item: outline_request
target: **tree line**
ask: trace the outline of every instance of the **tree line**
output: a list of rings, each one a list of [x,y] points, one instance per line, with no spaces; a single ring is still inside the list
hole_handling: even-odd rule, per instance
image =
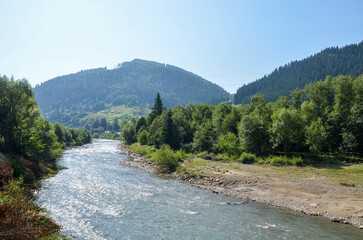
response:
[[[17,80],[4,76],[0,78],[0,151],[5,154],[20,154],[29,160],[51,162],[55,160],[66,146],[74,146],[91,142],[91,134],[84,128],[75,129],[65,127],[57,123],[53,124],[42,118],[30,84],[25,79]]]
[[[245,104],[249,103],[252,96],[258,93],[264,94],[267,102],[275,101],[281,96],[288,96],[290,91],[294,90],[296,88],[302,88],[310,83],[318,81],[324,78],[328,75],[334,76],[343,75],[349,75],[356,77],[363,73],[363,41],[358,44],[352,44],[341,48],[337,47],[328,48],[318,53],[299,61],[293,61],[285,65],[275,69],[272,73],[242,87],[237,90],[233,100],[235,104]]]
[[[363,148],[363,75],[356,78],[342,75],[334,78],[329,76],[324,80],[309,84],[303,89],[296,89],[290,93],[290,97],[282,96],[274,102],[266,103],[264,96],[260,94],[252,96],[249,104],[243,105],[230,105],[223,103],[216,106],[204,104],[189,104],[184,107],[179,105],[169,109],[164,108],[159,93],[156,98],[154,106],[148,116],[137,119],[133,119],[122,127],[122,138],[126,144],[132,144],[137,142],[142,145],[151,145],[159,148],[166,144],[175,150],[182,149],[187,152],[207,152],[215,154],[220,154],[226,158],[235,159],[240,157],[242,153],[250,153],[258,155],[265,155],[277,153],[306,152],[317,154],[326,153],[338,153],[348,155],[362,155]]]
[[[38,179],[49,174],[53,174],[57,171],[56,160],[59,157],[66,146],[75,146],[90,142],[91,138],[90,132],[83,128],[76,129],[65,127],[57,123],[53,124],[42,118],[30,84],[25,79],[19,80],[10,79],[5,76],[0,77],[0,210],[0,223],[2,235],[10,239],[64,239],[59,234],[60,226],[45,216],[41,214],[39,207],[35,204],[32,193],[31,188],[39,186]]]
[[[156,92],[160,91],[163,95],[164,104],[169,107],[176,105],[185,105],[189,103],[206,102],[216,104],[230,98],[230,94],[220,87],[194,74],[173,66],[139,59],[121,64],[115,69],[98,68],[58,77],[45,82],[35,87],[34,92],[43,116],[52,123],[57,122],[70,127],[77,127],[85,125],[84,117],[91,113],[95,113],[113,107],[123,105],[132,108],[149,109],[152,105]]]

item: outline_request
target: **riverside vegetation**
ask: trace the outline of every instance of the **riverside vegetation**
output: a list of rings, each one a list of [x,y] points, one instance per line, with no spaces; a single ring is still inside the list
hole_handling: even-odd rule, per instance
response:
[[[52,124],[41,117],[31,86],[25,79],[21,80],[10,79],[3,75],[0,79],[0,194],[0,239],[63,239],[64,237],[58,234],[59,226],[50,219],[40,213],[44,210],[38,208],[33,200],[32,190],[40,185],[39,181],[42,177],[53,174],[60,168],[56,165],[56,161],[61,155],[63,150],[67,147],[78,146],[91,141],[91,135],[86,129],[82,128],[77,129],[65,127],[57,123]]]
[[[157,164],[162,165],[160,170],[167,171],[173,171],[177,169],[175,160],[192,153],[198,153],[202,155],[210,154],[211,158],[232,160],[243,163],[255,163],[279,166],[293,165],[298,166],[330,164],[361,163],[363,150],[363,85],[363,75],[354,79],[349,76],[328,77],[324,80],[308,85],[303,90],[297,89],[292,91],[290,97],[281,97],[275,102],[266,103],[263,95],[252,96],[250,104],[239,106],[233,106],[226,104],[215,106],[204,104],[190,104],[185,107],[177,106],[170,109],[164,109],[159,93],[149,116],[133,119],[123,126],[122,137],[125,143],[129,145],[134,144],[131,149],[143,155],[151,156]],[[172,150],[179,150],[176,157],[172,157]],[[170,159],[170,164],[167,168],[164,163]],[[156,153],[160,151],[165,153]]]
[[[204,104],[187,105],[186,107],[176,106],[170,109],[165,109],[158,93],[152,111],[147,117],[132,120],[122,127],[122,136],[127,147],[120,147],[127,154],[133,157],[135,161],[125,161],[125,165],[153,172],[155,168],[159,173],[166,173],[182,179],[188,184],[247,201],[251,200],[297,211],[311,215],[326,217],[335,222],[341,222],[363,228],[362,214],[363,174],[362,144],[363,76],[354,78],[347,76],[340,76],[333,78],[328,76],[325,80],[308,85],[302,90],[298,89],[292,92],[290,97],[281,97],[275,102],[266,103],[262,95],[253,96],[249,105],[233,106],[226,104],[215,106]]]

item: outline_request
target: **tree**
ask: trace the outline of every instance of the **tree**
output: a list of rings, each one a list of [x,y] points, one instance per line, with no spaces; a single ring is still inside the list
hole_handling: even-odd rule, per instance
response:
[[[134,123],[131,121],[130,121],[123,127],[122,132],[122,138],[126,144],[130,145],[136,142],[136,136]]]
[[[324,128],[322,119],[318,118],[317,120],[312,121],[310,125],[309,126],[305,128],[306,144],[308,145],[310,150],[313,152],[319,152],[323,151],[326,145],[327,135],[326,129]]]
[[[0,77],[0,86],[1,90],[0,101],[0,114],[1,118],[0,123],[0,138],[4,137],[5,150],[8,152],[22,152],[23,148],[22,135],[23,132],[29,132],[35,121],[40,115],[34,98],[31,86],[25,79],[21,80],[8,79],[5,77]]]
[[[272,125],[270,131],[272,135],[272,139],[271,140],[275,148],[282,146],[283,151],[286,153],[294,148],[296,151],[301,147],[301,143],[303,143],[303,123],[300,115],[297,110],[291,110],[283,108],[273,113],[272,118]]]
[[[270,135],[268,130],[269,128],[269,123],[265,121],[259,116],[257,112],[254,111],[252,114],[246,115],[242,118],[238,129],[240,142],[243,149],[248,152],[257,153],[265,152],[269,150],[270,146],[270,140],[269,142]]]
[[[229,158],[233,158],[235,159],[239,158],[240,155],[242,151],[241,150],[238,139],[234,133],[228,132],[227,134],[218,136],[218,140],[216,146],[219,151],[226,154]]]
[[[136,133],[138,133],[143,130],[147,128],[147,122],[145,118],[146,117],[142,117],[138,119],[136,125],[135,129]]]
[[[290,100],[290,104],[293,109],[300,109],[302,103],[302,99],[304,95],[303,91],[297,88],[295,90],[290,92],[291,99]]]
[[[148,116],[148,121],[150,125],[154,120],[156,117],[161,115],[164,109],[160,94],[158,92],[155,99],[154,107],[153,105],[151,113]]]
[[[118,118],[116,117],[115,117],[112,124],[112,130],[115,131],[119,131],[120,126],[119,126],[118,122]]]
[[[142,130],[138,135],[137,140],[138,138],[138,142],[142,145],[147,145],[148,143],[148,131],[146,130]]]
[[[163,133],[163,120],[161,116],[157,116],[154,120],[150,126],[149,131],[149,144],[154,145],[159,148],[165,141],[165,136]]]
[[[204,123],[198,127],[194,135],[193,144],[195,149],[199,151],[208,151],[208,152],[212,151],[214,142],[215,142],[216,136],[215,130],[210,120]]]
[[[163,127],[164,143],[168,144],[170,147],[174,149],[178,149],[180,145],[179,141],[178,140],[177,132],[173,122],[172,115],[172,113],[169,109],[168,111],[165,111],[165,113],[163,117]]]
[[[101,118],[99,125],[99,127],[102,127],[105,131],[107,128],[108,124],[106,118]]]

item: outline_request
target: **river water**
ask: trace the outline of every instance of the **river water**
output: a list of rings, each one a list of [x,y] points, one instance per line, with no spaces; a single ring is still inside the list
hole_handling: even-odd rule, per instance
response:
[[[40,191],[36,195],[38,204],[49,211],[45,213],[63,227],[62,233],[79,239],[209,239],[363,239],[363,232],[350,226],[332,223],[328,220],[304,215],[256,203],[240,204],[226,204],[241,202],[237,199],[215,194],[210,191],[191,187],[178,180],[160,178],[144,171],[123,166],[119,163],[130,159],[117,148],[119,141],[103,140],[94,140],[92,144],[88,144],[85,148],[67,150],[60,161],[61,165],[68,168],[60,171],[55,177],[45,180]]]

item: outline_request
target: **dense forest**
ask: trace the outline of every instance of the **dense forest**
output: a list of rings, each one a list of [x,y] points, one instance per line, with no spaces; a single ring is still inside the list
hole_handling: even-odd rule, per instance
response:
[[[277,100],[281,96],[288,96],[289,92],[297,88],[303,88],[305,85],[322,80],[327,76],[349,75],[353,77],[356,77],[363,74],[363,40],[361,43],[348,45],[342,48],[336,47],[328,48],[314,55],[299,61],[294,61],[276,69],[273,72],[266,76],[253,82],[243,86],[237,90],[233,100],[234,104],[248,104],[252,95],[259,94],[263,94],[268,102]]]
[[[52,122],[58,122],[67,126],[83,126],[87,123],[83,118],[90,113],[94,113],[117,106],[137,107],[149,109],[152,105],[156,93],[160,92],[163,96],[164,103],[167,107],[171,107],[175,105],[185,105],[189,103],[199,103],[203,102],[217,104],[230,98],[230,94],[220,87],[192,73],[171,65],[163,64],[150,61],[136,59],[132,61],[120,64],[114,69],[110,70],[103,68],[88,70],[52,79],[34,88],[35,95],[42,113],[43,117]],[[143,114],[142,110],[139,115]]]
[[[239,160],[243,162],[254,162],[259,156],[261,161],[281,161],[289,164],[289,160],[278,158],[269,158],[269,154],[278,155],[288,155],[292,153],[310,153],[302,154],[302,158],[295,159],[296,165],[304,165],[305,157],[318,156],[324,154],[340,154],[344,156],[359,155],[363,154],[363,75],[356,78],[342,75],[334,78],[327,76],[325,80],[309,84],[302,90],[297,89],[291,92],[289,97],[282,96],[275,102],[266,103],[264,96],[260,94],[252,96],[250,104],[234,106],[223,103],[216,106],[204,104],[189,104],[185,107],[181,106],[176,106],[170,109],[165,109],[162,103],[160,95],[158,95],[151,113],[146,117],[132,120],[122,127],[122,136],[125,143],[154,146],[154,148],[165,148],[170,150],[168,146],[175,150],[181,149],[186,152],[206,152],[225,159]],[[312,160],[320,161],[318,157]]]
[[[91,133],[84,128],[77,129],[65,127],[57,123],[53,124],[42,118],[30,84],[25,80],[19,80],[9,79],[5,76],[0,78],[0,197],[0,223],[2,234],[6,235],[8,231],[12,232],[13,239],[39,239],[43,236],[57,231],[60,228],[49,219],[39,214],[40,209],[37,208],[32,199],[32,195],[29,187],[35,187],[39,179],[48,174],[52,174],[57,170],[56,159],[61,156],[63,150],[68,146],[78,146],[91,141]]]

